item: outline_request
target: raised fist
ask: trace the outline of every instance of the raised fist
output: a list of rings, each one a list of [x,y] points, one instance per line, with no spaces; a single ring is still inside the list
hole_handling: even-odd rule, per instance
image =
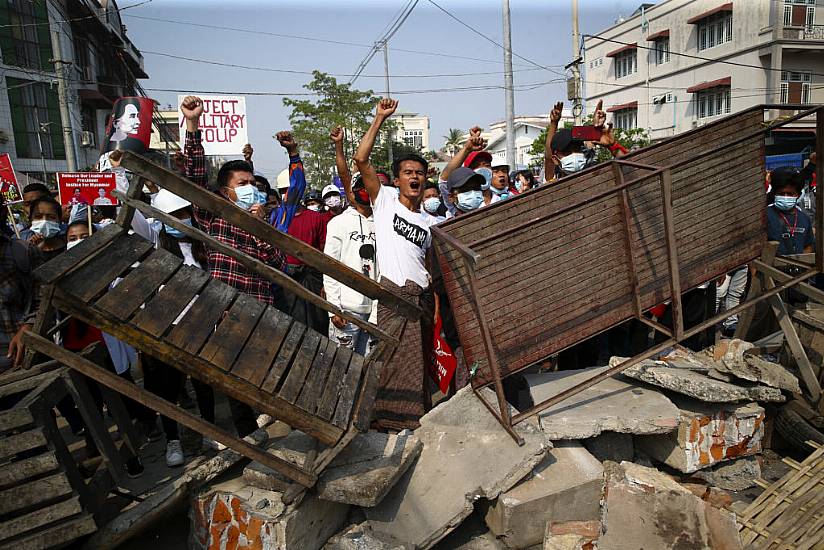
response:
[[[190,120],[198,120],[202,114],[204,109],[203,102],[199,97],[193,96],[186,96],[181,103],[180,107],[185,119]]]
[[[378,117],[389,118],[396,110],[398,105],[398,101],[393,99],[384,98],[380,100],[378,105],[376,114]]]
[[[563,102],[557,102],[552,109],[550,113],[550,122],[554,123],[557,125],[560,121],[562,116],[563,108]]]
[[[283,146],[290,154],[297,150],[297,144],[292,135],[290,131],[281,131],[276,134],[276,138],[282,147]]]
[[[330,135],[330,139],[335,143],[343,143],[344,134],[343,130],[339,125],[331,130]]]

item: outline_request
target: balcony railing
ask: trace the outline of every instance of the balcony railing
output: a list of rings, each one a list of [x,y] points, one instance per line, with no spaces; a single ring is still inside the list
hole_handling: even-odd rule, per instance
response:
[[[809,25],[811,26],[797,27],[785,27],[783,30],[783,39],[799,40],[824,41],[824,25]]]

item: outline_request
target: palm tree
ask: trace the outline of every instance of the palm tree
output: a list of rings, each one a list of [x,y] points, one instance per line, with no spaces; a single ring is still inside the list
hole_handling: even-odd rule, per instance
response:
[[[445,140],[444,149],[449,155],[454,156],[460,148],[464,140],[464,133],[460,129],[450,128],[447,135],[443,137]]]

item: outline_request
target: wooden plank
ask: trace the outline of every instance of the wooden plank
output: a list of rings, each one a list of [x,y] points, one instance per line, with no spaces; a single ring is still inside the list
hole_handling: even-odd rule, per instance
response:
[[[92,311],[73,301],[73,297],[58,293],[56,298],[60,308],[143,351],[229,396],[248,404],[259,412],[269,414],[289,425],[306,433],[327,445],[331,445],[338,441],[343,431],[333,425],[305,412],[297,407],[238,378],[227,375],[196,356],[184,352],[148,335],[132,325],[122,323],[102,312]],[[57,346],[49,345],[50,341],[34,334],[25,333],[23,338],[27,345],[67,364],[66,358],[73,359],[77,356]]]
[[[285,380],[279,393],[280,397],[291,403],[295,403],[308,373],[313,364],[322,337],[312,329],[307,329],[306,333]]]
[[[25,378],[0,386],[0,397],[3,397],[30,391],[36,388],[46,381],[56,378],[58,376],[53,372],[46,372],[46,373],[35,375]]]
[[[14,435],[10,435],[0,439],[0,458],[6,458],[25,451],[45,446],[47,441],[40,428],[37,428],[29,431]]]
[[[130,152],[126,152],[122,160],[123,166],[203,208],[295,257],[325,274],[332,276],[346,286],[395,308],[406,317],[416,319],[422,314],[418,306],[381,286],[375,281],[318,250],[286,233],[277,230],[262,219],[251,215],[218,195],[196,185],[175,173]]]
[[[355,404],[355,398],[361,379],[361,375],[364,363],[364,357],[354,352],[340,390],[340,395],[332,421],[334,425],[344,428],[348,425],[351,414]]]
[[[312,414],[316,411],[332,365],[335,354],[338,348],[338,344],[328,338],[324,338],[319,347],[318,353],[310,370],[306,381],[296,404],[301,408]]]
[[[0,523],[0,537],[3,539],[9,539],[21,534],[49,525],[79,514],[83,511],[78,497],[74,497],[67,500],[54,504],[17,518]]]
[[[13,488],[0,491],[0,514],[5,514],[64,496],[72,493],[72,487],[65,475],[61,472],[47,477],[26,483]]]
[[[255,328],[263,312],[265,305],[247,294],[241,294],[218,326],[214,333],[201,350],[200,355],[203,359],[217,366],[225,371],[229,371],[233,363],[243,348],[246,341]]]
[[[293,358],[302,340],[307,328],[304,324],[294,321],[290,327],[289,331],[281,347],[270,371],[266,377],[261,389],[266,392],[273,393],[276,391],[281,379],[283,375],[291,364]]]
[[[215,327],[238,294],[237,290],[216,279],[211,279],[208,283],[195,302],[178,324],[173,327],[166,339],[169,344],[192,354],[196,355],[213,331]]]
[[[232,374],[249,382],[257,387],[262,384],[278,352],[292,322],[292,318],[271,306],[267,306],[255,330],[250,337],[231,370]]]
[[[143,309],[136,314],[132,322],[142,330],[157,338],[161,337],[185,308],[207,283],[210,276],[204,271],[191,266],[183,266]]]
[[[59,282],[58,286],[71,292],[87,303],[106,289],[114,279],[119,276],[134,263],[140,261],[144,255],[153,248],[152,244],[139,236],[133,235],[122,235],[109,246],[104,252],[100,253],[87,263]]]
[[[3,465],[0,469],[0,487],[6,487],[15,485],[26,479],[38,476],[58,469],[59,464],[54,453],[49,451],[39,455]]]
[[[15,541],[13,545],[15,550],[40,550],[53,547],[56,541],[60,541],[61,544],[66,544],[96,531],[97,527],[93,517],[90,515],[84,515],[69,522],[50,527]]]
[[[159,397],[81,357],[68,351],[37,335],[27,333],[25,338],[28,344],[47,354],[54,355],[68,366],[106,386],[194,430],[223,444],[239,453],[274,469],[293,480],[307,487],[313,486],[316,481],[316,476],[284,460],[280,459],[212,424]],[[284,403],[281,399],[276,401]]]
[[[182,260],[176,256],[161,249],[154,252],[136,268],[131,271],[117,286],[110,290],[97,302],[96,306],[101,308],[124,320],[128,319],[141,305],[145,303],[158,288],[169,279],[182,264]]]
[[[331,420],[333,414],[339,398],[341,385],[342,385],[346,371],[353,354],[352,350],[343,346],[338,346],[338,350],[335,356],[330,373],[325,385],[320,402],[317,409],[317,416],[326,420]]]
[[[82,241],[71,249],[65,251],[52,260],[34,270],[35,277],[43,284],[50,284],[95,256],[97,252],[102,250],[123,233],[123,229],[115,224],[110,224]]]
[[[29,426],[35,422],[30,412],[26,409],[12,409],[1,413],[0,414],[0,431],[4,432],[14,429],[18,430],[23,427]]]

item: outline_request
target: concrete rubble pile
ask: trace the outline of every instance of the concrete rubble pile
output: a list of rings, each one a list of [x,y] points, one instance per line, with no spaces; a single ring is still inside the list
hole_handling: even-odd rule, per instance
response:
[[[713,348],[697,353],[677,347],[653,360],[644,361],[516,425],[515,430],[525,443],[519,446],[467,387],[423,416],[419,429],[392,434],[363,433],[323,472],[316,487],[288,507],[280,501],[287,481],[256,462],[210,485],[196,496],[191,513],[191,547],[223,550],[265,548],[286,550],[537,549],[742,548],[732,498],[727,492],[747,489],[760,477],[759,456],[764,447],[766,408],[800,391],[798,380],[785,368],[760,356],[750,343],[724,339]],[[526,374],[526,382],[536,404],[608,367]],[[270,452],[300,463],[312,450],[311,440],[297,431],[275,442]],[[482,389],[490,403],[495,401],[491,389]]]

